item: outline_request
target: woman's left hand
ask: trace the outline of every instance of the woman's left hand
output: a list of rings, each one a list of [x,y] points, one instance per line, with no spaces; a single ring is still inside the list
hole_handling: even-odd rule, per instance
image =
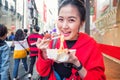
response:
[[[70,63],[74,64],[75,65],[80,65],[80,63],[78,59],[75,55],[74,53],[70,52],[68,52],[69,57],[67,62]]]
[[[71,63],[77,66],[81,65],[80,64],[79,60],[78,59],[75,54],[75,51],[72,51],[68,50],[68,52],[64,53],[60,53],[63,54],[67,54],[69,57],[67,61],[64,62],[66,63]],[[63,63],[58,60],[53,60],[58,63]],[[61,56],[61,58],[62,58],[62,57]]]

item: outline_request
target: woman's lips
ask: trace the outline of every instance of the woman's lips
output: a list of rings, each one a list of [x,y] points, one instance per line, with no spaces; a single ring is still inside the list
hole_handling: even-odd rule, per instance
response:
[[[70,32],[66,32],[68,33],[63,33],[64,37],[68,37],[70,34]]]

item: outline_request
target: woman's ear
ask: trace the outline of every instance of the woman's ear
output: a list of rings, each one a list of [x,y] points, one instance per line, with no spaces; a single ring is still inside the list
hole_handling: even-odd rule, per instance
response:
[[[82,31],[80,30],[85,31],[83,30],[85,25],[85,21],[82,21],[80,24],[80,26],[78,30],[78,32]]]
[[[85,21],[82,21],[81,24],[82,27],[85,23]]]

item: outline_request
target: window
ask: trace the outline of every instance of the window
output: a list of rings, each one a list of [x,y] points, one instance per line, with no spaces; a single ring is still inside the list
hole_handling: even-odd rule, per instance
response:
[[[8,2],[5,0],[5,9],[8,10]]]

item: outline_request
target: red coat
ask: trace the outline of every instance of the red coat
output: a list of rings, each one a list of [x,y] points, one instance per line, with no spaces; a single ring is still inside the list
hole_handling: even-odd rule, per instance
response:
[[[106,80],[104,73],[105,67],[104,69],[103,57],[98,47],[98,45],[94,40],[94,39],[90,37],[86,34],[82,33],[80,33],[80,35],[77,41],[71,49],[75,49],[77,50],[76,52],[76,56],[77,56],[79,60],[87,71],[87,74],[85,78],[83,79],[86,80]],[[39,74],[39,75],[43,76],[47,76],[50,73],[51,67],[50,67],[53,63],[53,61],[49,60],[45,60],[41,57],[41,53],[40,55],[39,53],[38,58],[36,65],[37,71]],[[73,77],[74,79],[75,80],[81,80],[80,76],[75,76],[75,74],[76,70],[74,69],[72,69],[72,74],[69,79],[66,80],[72,80]],[[56,80],[53,70],[50,75],[50,76],[49,80]],[[58,40],[56,46],[58,48],[59,48],[60,42],[59,42],[60,40]],[[64,47],[67,48],[67,46],[65,42],[64,43]],[[52,46],[50,43],[50,47]]]

